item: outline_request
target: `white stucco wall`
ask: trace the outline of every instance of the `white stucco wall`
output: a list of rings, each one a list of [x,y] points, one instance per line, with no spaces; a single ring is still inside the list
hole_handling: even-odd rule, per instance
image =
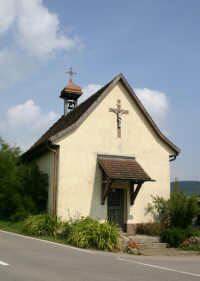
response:
[[[51,215],[52,211],[53,204],[53,185],[54,167],[54,157],[53,152],[49,151],[42,155],[41,157],[37,158],[36,162],[40,170],[48,174],[49,185],[48,190],[48,206],[47,204],[48,211]]]
[[[104,220],[107,216],[107,201],[102,207],[101,203],[101,172],[97,162],[97,154],[101,154],[129,156],[134,156],[139,163],[155,182],[144,183],[134,205],[130,207],[128,195],[128,223],[148,222],[152,217],[145,215],[145,209],[151,200],[151,195],[159,195],[168,198],[170,193],[170,181],[169,154],[173,154],[169,147],[161,141],[159,137],[154,132],[136,105],[127,93],[122,84],[119,82],[117,84],[81,125],[81,126],[68,136],[64,136],[55,142],[60,146],[59,167],[59,179],[57,199],[57,215],[65,220],[70,217],[85,216],[90,216]],[[117,138],[117,128],[116,115],[108,110],[111,107],[116,107],[117,99],[121,100],[122,109],[129,110],[129,115],[122,115],[122,138]]]

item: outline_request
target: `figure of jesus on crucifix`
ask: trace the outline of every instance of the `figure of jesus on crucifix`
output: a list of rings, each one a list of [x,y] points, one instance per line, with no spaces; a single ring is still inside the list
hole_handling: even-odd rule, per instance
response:
[[[129,110],[122,110],[121,107],[121,101],[119,100],[117,100],[117,108],[110,108],[109,111],[115,113],[117,117],[117,135],[120,139],[121,137],[121,115],[130,113],[127,111]]]

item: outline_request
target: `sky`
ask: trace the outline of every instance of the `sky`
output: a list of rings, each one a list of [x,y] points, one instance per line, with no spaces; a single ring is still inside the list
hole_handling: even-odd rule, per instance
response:
[[[71,65],[78,74],[72,79],[83,88],[84,95],[81,102],[120,73],[124,74],[133,89],[163,133],[181,149],[181,153],[171,165],[171,178],[181,180],[200,180],[199,166],[200,152],[199,146],[200,140],[199,124],[200,120],[200,96],[199,92],[200,54],[200,0],[166,0],[104,1],[79,0],[73,1],[61,0],[57,1],[49,0],[9,0],[1,2],[0,20],[0,136],[12,145],[19,145],[24,152],[50,126],[63,114],[63,102],[59,97],[60,92],[69,81],[66,72]]]

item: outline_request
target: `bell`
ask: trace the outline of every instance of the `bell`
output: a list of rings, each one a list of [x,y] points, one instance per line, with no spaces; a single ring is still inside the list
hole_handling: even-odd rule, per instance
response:
[[[70,111],[74,109],[75,107],[75,102],[73,101],[69,101],[68,104],[68,108]]]

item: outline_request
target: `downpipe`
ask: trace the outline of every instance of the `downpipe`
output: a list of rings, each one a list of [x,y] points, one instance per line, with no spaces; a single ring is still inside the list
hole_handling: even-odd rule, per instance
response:
[[[55,218],[56,216],[56,209],[57,201],[56,203],[57,199],[57,151],[48,146],[48,145],[47,143],[47,148],[54,153],[54,168],[53,183],[53,205],[52,214]]]

